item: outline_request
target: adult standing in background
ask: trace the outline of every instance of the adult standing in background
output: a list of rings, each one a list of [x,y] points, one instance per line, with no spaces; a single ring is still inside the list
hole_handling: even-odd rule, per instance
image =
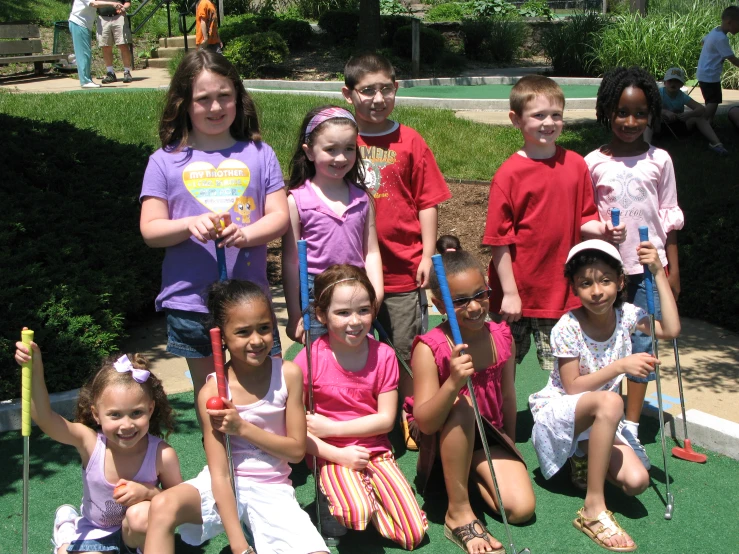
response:
[[[129,0],[123,0],[120,10],[108,5],[97,8],[98,17],[97,24],[97,41],[103,52],[103,56],[106,67],[106,75],[102,80],[103,85],[118,81],[113,66],[113,43],[119,48],[124,68],[123,83],[129,83],[133,80],[131,75],[132,57],[130,46],[132,39],[131,31],[126,14],[131,4]]]
[[[122,2],[99,0],[74,0],[69,18],[69,27],[73,42],[74,50],[80,83],[82,88],[98,88],[102,85],[93,82],[91,74],[92,51],[91,44],[91,34],[96,15],[96,9],[105,6],[110,6],[117,10],[123,6]]]

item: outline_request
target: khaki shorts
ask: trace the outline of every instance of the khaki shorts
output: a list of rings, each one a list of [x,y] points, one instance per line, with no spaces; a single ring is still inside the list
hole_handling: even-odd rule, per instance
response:
[[[554,368],[554,357],[551,350],[550,336],[552,330],[558,319],[523,317],[519,320],[509,324],[516,346],[516,363],[520,364],[530,349],[531,343],[531,336],[533,333],[537,356],[541,369],[547,371],[552,371]]]
[[[98,16],[97,23],[97,41],[99,46],[103,46],[124,45],[132,43],[132,37],[130,29],[125,16],[123,14],[108,17],[104,16]]]

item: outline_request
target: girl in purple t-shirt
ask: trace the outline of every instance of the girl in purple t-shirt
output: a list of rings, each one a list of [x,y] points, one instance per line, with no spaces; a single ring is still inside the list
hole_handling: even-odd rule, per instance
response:
[[[144,547],[150,503],[162,490],[182,483],[179,461],[175,450],[160,438],[173,431],[173,417],[161,381],[147,370],[147,360],[140,353],[109,358],[80,391],[77,404],[75,422],[71,422],[52,410],[44,378],[44,368],[39,347],[34,341],[28,346],[18,341],[15,359],[20,364],[27,362],[33,353],[33,382],[31,408],[33,420],[53,440],[76,447],[81,459],[83,495],[80,515],[74,506],[65,503],[56,510],[53,534],[54,554],[97,551],[124,552]]]
[[[357,146],[358,128],[353,115],[344,108],[329,105],[315,108],[309,111],[302,123],[295,152],[291,161],[288,202],[290,214],[290,226],[283,240],[283,281],[289,318],[286,332],[291,339],[303,342],[303,322],[299,303],[298,268],[296,241],[301,239],[307,242],[309,287],[312,291],[314,278],[330,266],[337,264],[348,264],[365,268],[381,304],[383,297],[383,273],[375,224],[374,207],[364,182],[364,172]],[[311,313],[311,333],[314,337],[327,332]]]
[[[204,323],[208,311],[203,297],[208,285],[219,279],[215,248],[225,248],[228,277],[253,281],[269,294],[266,270],[267,243],[285,233],[289,217],[282,173],[273,150],[261,140],[255,105],[245,90],[236,69],[220,54],[198,49],[185,57],[173,77],[159,127],[162,147],[151,156],[146,170],[140,199],[142,203],[140,226],[144,240],[149,246],[166,249],[162,271],[162,288],[156,300],[156,310],[166,310],[168,329],[167,351],[186,358],[195,389],[195,399],[207,376],[214,371],[210,341]],[[278,339],[272,353],[279,356],[280,348]]]

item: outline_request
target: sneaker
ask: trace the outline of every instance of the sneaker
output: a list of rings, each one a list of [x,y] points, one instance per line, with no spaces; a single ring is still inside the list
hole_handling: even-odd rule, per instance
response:
[[[108,84],[116,82],[117,80],[115,73],[109,72],[107,72],[106,76],[100,81],[104,84]]]
[[[573,486],[579,490],[583,491],[587,491],[587,480],[588,462],[587,457],[574,455],[569,459],[570,465],[570,479]]]
[[[94,89],[102,87],[100,86],[102,85],[93,82],[89,82],[82,85],[81,84],[81,88],[90,89]]]
[[[132,75],[131,75],[130,71],[124,71],[123,82],[124,83],[129,83],[133,81]]]
[[[65,503],[57,508],[55,516],[52,541],[55,547],[57,548],[63,544],[58,536],[60,528],[66,524],[74,524],[74,522],[79,516],[77,509],[73,506]]]
[[[619,424],[618,431],[627,441],[629,445],[634,451],[644,466],[648,471],[651,467],[651,463],[646,452],[637,435],[639,429],[631,425],[626,425],[623,419]]]
[[[724,147],[722,143],[718,143],[716,144],[709,144],[709,149],[718,154],[722,156],[724,156],[729,155],[729,154],[728,150]]]
[[[319,493],[319,498],[321,533],[328,547],[334,547],[338,546],[341,537],[347,533],[347,528],[340,524],[331,514],[327,497],[323,493]]]

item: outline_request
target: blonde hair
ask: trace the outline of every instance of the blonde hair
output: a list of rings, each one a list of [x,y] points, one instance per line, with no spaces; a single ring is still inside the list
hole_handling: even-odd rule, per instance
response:
[[[564,93],[558,84],[550,78],[540,75],[528,75],[521,78],[512,88],[509,99],[510,105],[510,109],[515,112],[520,117],[528,104],[540,96],[547,98],[552,104],[560,104],[564,110],[565,102]]]

